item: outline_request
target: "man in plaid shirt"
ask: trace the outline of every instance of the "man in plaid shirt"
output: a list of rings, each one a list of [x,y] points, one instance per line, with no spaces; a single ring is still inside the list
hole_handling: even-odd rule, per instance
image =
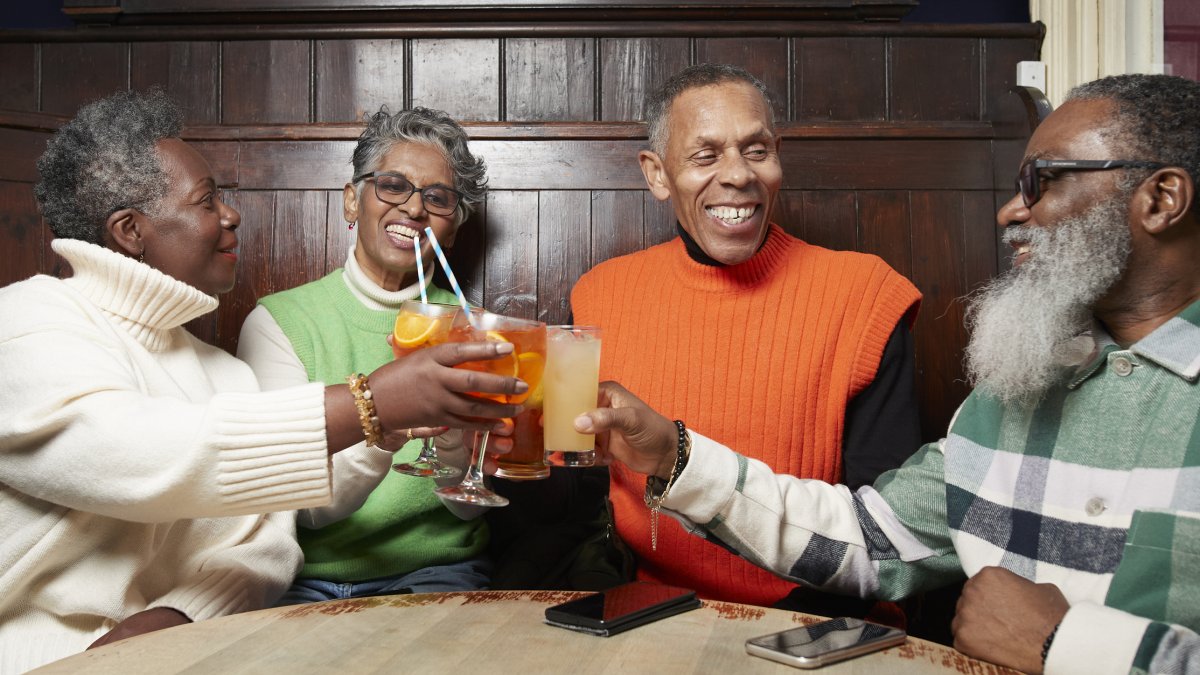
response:
[[[945,440],[925,446],[902,467],[858,490],[782,475],[690,430],[691,454],[677,453],[676,427],[615,383],[604,383],[601,408],[577,420],[577,429],[601,433],[600,447],[635,470],[656,476],[646,495],[691,530],[795,582],[861,596],[898,599],[968,577],[953,624],[956,648],[969,655],[1032,673],[1200,672],[1200,355],[1200,224],[1194,179],[1200,172],[1200,84],[1168,76],[1123,74],[1080,86],[1038,128],[1028,143],[1015,196],[997,214],[1005,239],[1015,250],[1014,268],[972,299],[968,317],[972,332],[966,363],[976,388],[957,412]]]

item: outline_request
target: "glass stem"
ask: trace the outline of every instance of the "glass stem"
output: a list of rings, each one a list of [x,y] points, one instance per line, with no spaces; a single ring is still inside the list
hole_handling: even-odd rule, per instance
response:
[[[486,449],[490,435],[490,431],[484,431],[478,445],[477,455],[472,459],[474,460],[468,470],[463,482],[464,484],[473,485],[482,485],[484,476],[483,469],[486,457]]]
[[[429,438],[424,438],[422,441],[422,448],[417,461],[423,461],[428,462],[431,458],[431,444]]]

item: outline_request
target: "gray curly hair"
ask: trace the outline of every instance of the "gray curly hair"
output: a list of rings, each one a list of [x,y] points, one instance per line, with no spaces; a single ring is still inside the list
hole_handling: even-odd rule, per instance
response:
[[[728,82],[743,82],[752,86],[760,92],[766,105],[770,127],[774,129],[775,122],[771,96],[766,87],[760,80],[742,68],[734,65],[705,63],[690,66],[675,74],[649,96],[646,103],[646,114],[650,147],[659,157],[664,157],[668,140],[668,127],[670,107],[674,100],[683,93],[690,89],[721,84]]]
[[[121,92],[88,104],[79,109],[75,117],[54,134],[36,165],[41,179],[34,187],[34,193],[42,213],[56,237],[75,239],[103,245],[104,223],[111,214],[123,208],[134,208],[151,215],[167,189],[168,179],[156,153],[156,143],[160,140],[179,136],[182,126],[182,116],[178,107],[159,89],[151,89],[143,94],[131,91]]]
[[[1200,83],[1177,76],[1142,74],[1125,74],[1103,78],[1076,86],[1068,94],[1066,101],[1104,99],[1112,101],[1117,106],[1112,137],[1132,159],[1155,161],[1185,169],[1195,182],[1200,180],[1200,106]],[[1120,186],[1124,189],[1131,189],[1153,172],[1148,169],[1127,169]]]
[[[390,113],[384,106],[376,113],[366,116],[367,125],[359,138],[352,157],[353,175],[357,176],[376,171],[385,154],[396,144],[410,142],[429,144],[439,149],[445,157],[454,175],[454,188],[462,195],[455,224],[460,226],[485,199],[487,183],[485,161],[469,152],[467,134],[460,124],[442,111],[421,107]],[[356,194],[361,194],[363,180],[355,185]]]

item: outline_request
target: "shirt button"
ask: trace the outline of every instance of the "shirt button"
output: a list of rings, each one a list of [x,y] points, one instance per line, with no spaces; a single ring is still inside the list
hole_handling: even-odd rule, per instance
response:
[[[1087,515],[1095,517],[1101,514],[1106,508],[1104,501],[1098,497],[1093,497],[1086,502],[1085,509]]]
[[[1117,357],[1113,359],[1112,366],[1117,375],[1123,377],[1127,376],[1133,372],[1133,365],[1129,359],[1125,357]]]

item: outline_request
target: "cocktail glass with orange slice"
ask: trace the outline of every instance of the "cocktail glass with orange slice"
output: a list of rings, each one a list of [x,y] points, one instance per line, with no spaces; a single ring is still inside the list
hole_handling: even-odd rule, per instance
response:
[[[418,350],[448,342],[454,316],[460,311],[458,306],[413,301],[404,301],[396,320],[393,335],[393,350],[398,358],[402,358]],[[393,470],[410,476],[442,478],[459,475],[461,470],[438,459],[436,447],[428,438],[423,438],[421,451],[414,461],[394,464]]]
[[[521,413],[513,423],[519,424],[522,418],[535,411],[540,415],[540,392],[546,352],[546,325],[541,322],[504,316],[480,310],[472,310],[470,316],[460,311],[454,318],[448,341],[499,341],[513,343],[512,353],[493,360],[467,362],[455,367],[521,378],[529,386],[526,392],[512,395],[476,394],[502,403],[523,405],[529,408]],[[505,506],[509,501],[484,486],[483,469],[489,433],[483,431],[474,445],[472,461],[460,485],[436,489],[437,494],[451,500],[486,506]],[[542,462],[542,447],[539,421],[534,417],[538,438],[536,444],[522,443],[519,430],[514,430],[514,450],[498,459],[498,476],[521,479],[543,478],[549,475],[549,470]],[[519,459],[522,445],[526,446],[529,462],[520,462],[511,457],[516,452]]]

